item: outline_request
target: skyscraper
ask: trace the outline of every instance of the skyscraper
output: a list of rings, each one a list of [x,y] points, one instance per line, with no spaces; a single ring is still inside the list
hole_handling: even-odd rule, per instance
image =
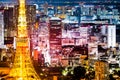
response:
[[[8,8],[4,9],[4,14],[3,12],[4,16],[4,38],[5,36],[4,44],[13,44],[13,37],[15,36],[14,31],[15,33],[14,29],[15,31],[14,18],[14,12],[13,14],[14,10],[13,11],[14,7],[6,7]]]
[[[1,35],[0,40],[0,47],[3,48],[4,46],[4,23],[3,19],[4,15],[3,17],[3,13],[4,12],[0,11],[0,37]]]
[[[51,18],[49,22],[50,22],[49,25],[49,33],[50,47],[50,53],[57,53],[55,52],[60,51],[61,47],[61,42],[62,30],[61,19],[54,17],[52,18]]]

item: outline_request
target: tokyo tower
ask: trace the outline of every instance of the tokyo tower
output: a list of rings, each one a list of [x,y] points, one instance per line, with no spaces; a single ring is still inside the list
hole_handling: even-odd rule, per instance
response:
[[[18,23],[18,33],[16,41],[16,52],[14,62],[10,72],[8,76],[9,76],[9,79],[6,80],[41,80],[35,71],[35,70],[33,66],[32,62],[30,58],[29,45],[29,41],[27,28],[26,13],[25,0],[19,0],[19,8]]]

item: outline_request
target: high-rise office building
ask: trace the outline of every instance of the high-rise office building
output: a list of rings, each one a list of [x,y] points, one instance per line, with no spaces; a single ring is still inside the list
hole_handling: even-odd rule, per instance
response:
[[[13,44],[13,37],[15,36],[14,31],[15,26],[14,23],[14,9],[13,11],[14,7],[6,7],[8,8],[4,9],[4,35],[5,39],[4,40],[4,44]]]
[[[119,43],[120,43],[120,25],[116,25],[116,42]]]
[[[108,28],[108,34],[107,38],[108,36],[108,42],[107,40],[108,47],[116,47],[116,25],[109,25]]]
[[[95,79],[98,80],[108,80],[110,78],[108,77],[109,71],[109,67],[108,69],[109,64],[107,62],[97,61],[95,63]]]
[[[61,42],[62,30],[61,19],[55,17],[56,18],[52,17],[54,18],[51,18],[49,22],[50,22],[49,25],[49,34],[50,48],[50,53],[56,53],[56,52],[61,50]]]
[[[4,46],[4,24],[3,17],[3,13],[4,12],[0,11],[0,48],[3,48]]]

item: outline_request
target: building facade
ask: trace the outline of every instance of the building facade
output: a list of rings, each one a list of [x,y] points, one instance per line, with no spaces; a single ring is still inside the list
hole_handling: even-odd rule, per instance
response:
[[[61,19],[57,18],[51,18],[49,22],[49,34],[50,48],[50,53],[55,53],[60,51],[61,49],[61,40],[62,32],[62,28]]]
[[[15,30],[14,19],[14,7],[9,7],[5,9],[4,10],[4,42],[5,46],[7,44],[13,44],[13,37],[15,36],[14,31],[15,33],[14,28]]]
[[[1,10],[0,15],[0,37],[1,35],[0,40],[0,47],[3,48],[4,46],[4,25],[3,16],[3,12]]]

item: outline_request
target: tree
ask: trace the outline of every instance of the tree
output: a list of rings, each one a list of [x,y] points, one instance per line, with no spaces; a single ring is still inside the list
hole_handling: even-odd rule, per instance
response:
[[[80,80],[80,79],[85,77],[85,75],[86,71],[84,67],[78,66],[74,68],[73,72],[74,74],[72,80]]]
[[[110,74],[109,76],[110,80],[117,80],[113,78],[113,74]]]

